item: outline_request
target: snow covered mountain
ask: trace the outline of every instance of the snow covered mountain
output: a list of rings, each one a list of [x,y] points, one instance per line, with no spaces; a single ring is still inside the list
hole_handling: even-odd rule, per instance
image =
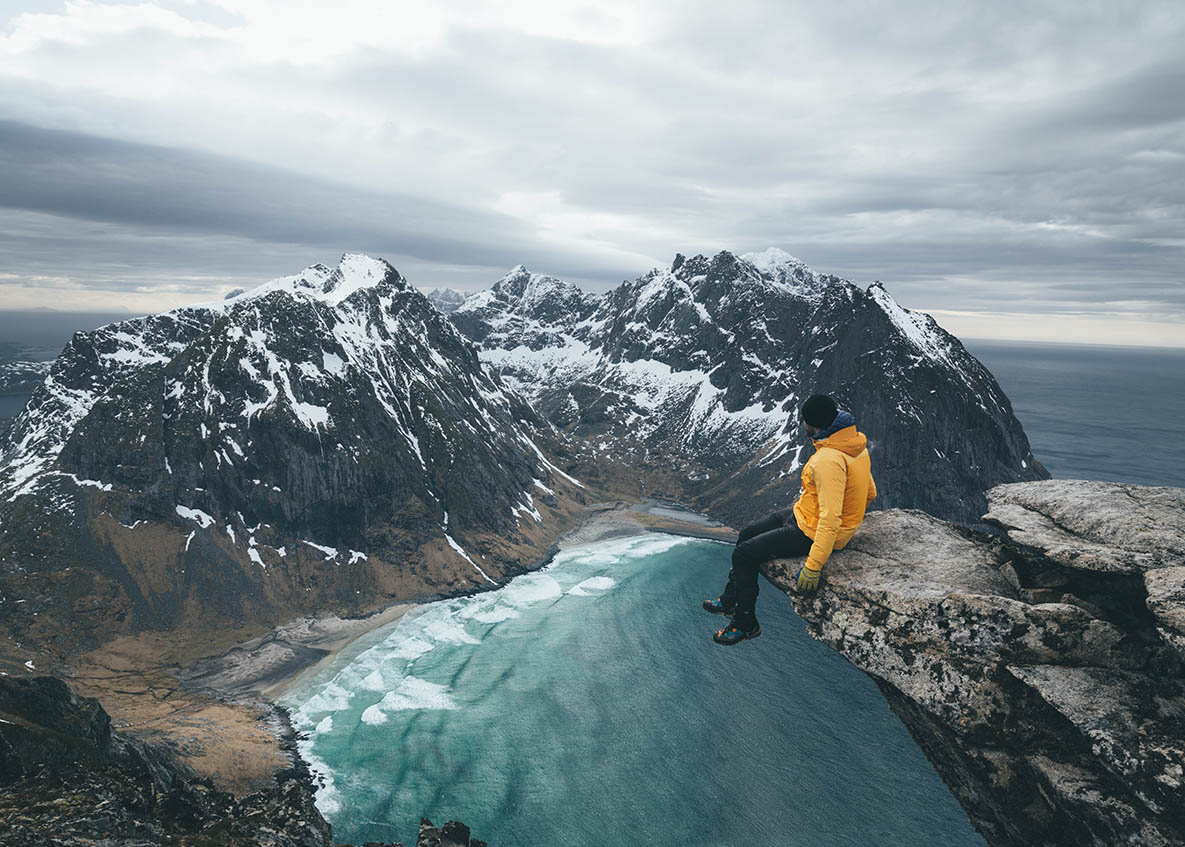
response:
[[[982,492],[992,484],[1048,477],[1033,455],[1009,402],[989,372],[929,316],[901,308],[878,282],[865,289],[831,275],[817,273],[775,247],[758,254],[676,257],[669,268],[655,269],[600,296],[591,295],[566,282],[517,267],[489,289],[470,296],[449,317],[481,350],[481,358],[524,395],[584,456],[580,474],[622,485],[632,478],[642,491],[693,500],[738,526],[764,509],[785,508],[797,497],[800,468],[813,449],[797,427],[797,408],[810,393],[829,393],[855,413],[861,430],[868,435],[881,495],[876,505],[912,507],[957,520],[976,521],[987,506]]]
[[[487,585],[531,564],[561,517],[582,497],[582,485],[550,462],[537,442],[542,420],[480,364],[474,347],[389,264],[357,254],[346,254],[336,269],[319,264],[228,299],[130,320],[75,335],[0,444],[0,596],[76,602],[97,636],[120,628],[170,626],[193,620],[239,621],[307,609],[373,607],[383,598],[408,598]]]
[[[463,302],[466,297],[464,293],[448,288],[435,288],[425,294],[426,298],[440,311],[446,314],[453,311]]]

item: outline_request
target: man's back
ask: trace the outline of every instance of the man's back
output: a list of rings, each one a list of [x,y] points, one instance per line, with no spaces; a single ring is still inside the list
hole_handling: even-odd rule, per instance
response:
[[[844,547],[862,523],[868,504],[876,495],[866,437],[856,430],[854,423],[840,428],[823,439],[814,441],[816,452],[808,461],[802,472],[802,494],[793,508],[800,528],[816,542],[810,557],[821,567],[832,550]]]

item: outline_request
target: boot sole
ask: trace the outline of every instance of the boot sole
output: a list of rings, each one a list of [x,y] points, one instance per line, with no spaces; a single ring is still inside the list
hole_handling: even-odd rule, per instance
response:
[[[714,614],[725,615],[731,617],[735,612],[735,608],[723,609],[718,610],[707,608],[705,605],[704,609],[710,613]]]
[[[732,646],[741,642],[742,641],[758,637],[761,633],[760,627],[759,627],[751,633],[747,634],[741,639],[734,641],[725,641],[719,640],[714,637],[716,643],[726,646]]]

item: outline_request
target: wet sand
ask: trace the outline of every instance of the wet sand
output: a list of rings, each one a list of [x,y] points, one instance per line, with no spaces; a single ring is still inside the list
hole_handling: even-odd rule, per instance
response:
[[[325,666],[347,645],[368,632],[396,621],[417,604],[401,603],[392,605],[361,618],[343,618],[333,615],[321,618],[302,618],[277,628],[268,634],[237,644],[222,654],[201,659],[182,669],[179,676],[183,689],[204,691],[233,699],[277,699],[300,678]]]

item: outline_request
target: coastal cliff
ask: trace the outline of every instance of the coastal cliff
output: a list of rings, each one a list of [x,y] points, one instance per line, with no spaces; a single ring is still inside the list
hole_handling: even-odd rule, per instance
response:
[[[277,772],[272,786],[240,797],[224,791],[177,760],[170,746],[119,732],[97,699],[77,696],[62,680],[47,676],[16,678],[0,675],[0,844],[4,847],[81,847],[94,844],[158,847],[352,847],[332,841],[332,828],[313,804],[314,779],[296,752],[296,736],[281,709],[271,716],[292,765]],[[470,838],[468,826],[451,820],[439,829],[423,818],[415,847],[485,847],[485,842]],[[371,847],[403,847],[399,843],[375,844]]]
[[[76,695],[63,681],[47,676],[22,678],[0,677],[0,843],[8,847],[110,843],[142,845],[184,844],[193,847],[328,847],[332,830],[313,804],[312,778],[300,758],[292,756],[293,765],[276,773],[272,786],[238,799],[178,762],[169,747],[119,732],[97,700]],[[290,754],[295,748],[295,739],[289,727],[283,733]]]
[[[990,845],[1169,845],[1185,841],[1185,489],[1074,481],[1037,481],[998,486],[988,491],[987,532],[958,526],[916,511],[896,510],[870,514],[853,541],[829,561],[821,591],[804,597],[790,593],[798,561],[777,559],[762,568],[769,581],[788,593],[811,634],[869,674]]]

